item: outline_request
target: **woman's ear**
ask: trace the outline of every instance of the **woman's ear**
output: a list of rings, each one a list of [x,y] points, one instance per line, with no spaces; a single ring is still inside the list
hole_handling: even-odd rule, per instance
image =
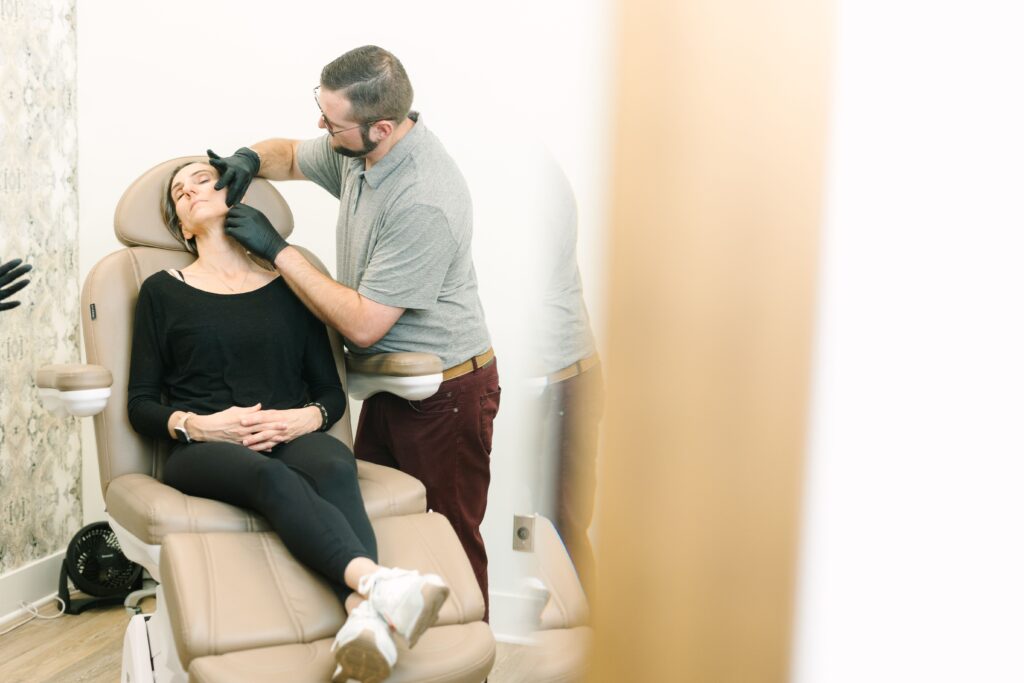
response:
[[[186,241],[190,240],[194,238],[194,233],[183,226],[182,225],[181,231],[183,236]]]

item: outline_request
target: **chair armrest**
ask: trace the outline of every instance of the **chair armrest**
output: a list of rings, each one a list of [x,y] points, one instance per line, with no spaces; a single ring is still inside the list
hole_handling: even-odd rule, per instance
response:
[[[379,392],[388,392],[410,400],[420,400],[435,394],[442,380],[443,367],[440,358],[434,354],[405,352],[360,356],[346,354],[346,362],[350,396],[357,400],[364,400]]]
[[[103,366],[88,364],[51,364],[39,368],[36,373],[35,381],[45,407],[57,415],[91,416],[103,411],[111,394],[113,379],[111,372]]]
[[[249,532],[269,529],[266,521],[254,512],[211,499],[186,495],[148,475],[140,473],[128,473],[111,480],[105,494],[106,511],[110,517],[145,544],[160,545],[168,534],[183,532]]]

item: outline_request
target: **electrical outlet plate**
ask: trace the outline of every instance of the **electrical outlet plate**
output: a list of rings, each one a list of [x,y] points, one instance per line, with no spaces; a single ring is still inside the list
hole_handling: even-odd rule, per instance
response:
[[[534,527],[535,515],[515,515],[513,529],[513,550],[523,552],[533,552],[534,548]]]

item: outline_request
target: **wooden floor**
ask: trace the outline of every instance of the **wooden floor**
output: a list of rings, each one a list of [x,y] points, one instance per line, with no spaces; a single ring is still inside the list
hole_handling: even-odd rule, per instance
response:
[[[121,606],[87,611],[77,616],[67,616],[52,620],[35,620],[0,637],[0,683],[119,683],[124,633],[130,616]],[[489,683],[514,683],[522,679],[517,673],[517,664],[522,647],[499,643],[495,666],[489,677]],[[56,603],[40,609],[41,614],[56,614]],[[153,608],[153,599],[143,601],[143,611],[150,612]],[[0,627],[0,632],[13,625],[16,621]]]
[[[81,682],[118,683],[124,633],[130,616],[122,606],[87,611],[78,616],[64,616],[54,620],[37,619],[0,637],[0,680],[4,683],[72,683]],[[43,615],[57,614],[56,602],[39,609]],[[14,622],[5,625],[0,631],[12,626]],[[144,601],[144,610],[152,609]]]

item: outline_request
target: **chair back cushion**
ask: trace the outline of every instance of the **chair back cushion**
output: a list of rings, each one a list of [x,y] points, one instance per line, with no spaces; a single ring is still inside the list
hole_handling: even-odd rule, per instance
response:
[[[104,411],[97,415],[94,422],[103,494],[111,480],[124,474],[139,473],[161,479],[163,461],[171,444],[170,439],[154,440],[137,434],[129,423],[127,412],[127,388],[135,307],[142,282],[155,272],[165,269],[183,269],[195,260],[167,231],[160,214],[162,188],[174,167],[192,160],[202,160],[206,157],[182,157],[158,165],[146,172],[128,188],[117,208],[115,226],[119,239],[129,247],[110,254],[94,266],[85,280],[81,301],[86,362],[107,367],[113,376],[112,394]],[[255,179],[244,201],[265,212],[284,236],[292,231],[291,213],[281,194],[266,180]],[[329,432],[352,447],[351,421],[347,412]],[[346,384],[344,360],[339,334],[328,329],[342,383]],[[301,250],[325,274],[323,264],[308,252]]]
[[[161,208],[171,173],[175,168],[189,163],[209,161],[206,156],[189,156],[172,159],[158,164],[144,173],[129,186],[122,196],[115,210],[114,223],[115,233],[119,241],[126,246],[146,246],[175,250],[184,250],[182,246],[171,234],[164,223]],[[292,213],[284,199],[268,180],[255,178],[241,201],[258,209],[265,214],[280,234],[286,238],[291,234],[294,225]]]

